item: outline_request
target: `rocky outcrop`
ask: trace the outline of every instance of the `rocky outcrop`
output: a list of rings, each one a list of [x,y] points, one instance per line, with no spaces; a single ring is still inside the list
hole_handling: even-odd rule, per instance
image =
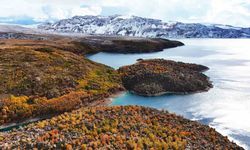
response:
[[[175,62],[170,60],[156,59],[150,60],[139,60],[136,64],[129,66],[122,67],[118,70],[121,74],[124,87],[128,90],[139,95],[148,96],[156,96],[169,93],[184,94],[203,91],[206,91],[213,86],[212,85],[207,76],[201,72],[208,70],[208,67],[200,65],[184,63],[180,62]]]

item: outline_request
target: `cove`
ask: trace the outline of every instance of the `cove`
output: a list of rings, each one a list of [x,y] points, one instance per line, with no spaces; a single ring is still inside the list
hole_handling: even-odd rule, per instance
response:
[[[167,95],[156,97],[144,97],[135,95],[128,92],[124,93],[113,99],[111,105],[138,105],[152,107],[159,109],[164,109],[176,114],[181,115],[189,119],[198,121],[215,128],[219,132],[224,135],[229,136],[229,138],[245,148],[250,150],[250,120],[249,116],[250,112],[250,62],[249,39],[184,39],[180,42],[184,42],[186,46],[169,49],[159,52],[144,54],[122,54],[100,53],[88,56],[88,58],[94,61],[108,65],[116,69],[122,66],[135,63],[137,59],[141,58],[145,59],[154,58],[161,58],[192,63],[196,63],[204,65],[211,69],[204,73],[211,78],[210,79],[213,83],[214,87],[207,92],[185,95]]]

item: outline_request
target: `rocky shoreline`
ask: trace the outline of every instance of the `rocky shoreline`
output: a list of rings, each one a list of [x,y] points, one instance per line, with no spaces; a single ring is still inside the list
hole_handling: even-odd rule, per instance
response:
[[[125,88],[133,93],[144,96],[157,96],[165,94],[186,94],[198,92],[206,91],[213,87],[211,82],[207,76],[201,73],[209,69],[208,67],[200,65],[195,64],[191,64],[160,59],[151,59],[147,60],[140,60],[135,64],[128,66],[122,67],[118,70],[122,77],[122,81]]]

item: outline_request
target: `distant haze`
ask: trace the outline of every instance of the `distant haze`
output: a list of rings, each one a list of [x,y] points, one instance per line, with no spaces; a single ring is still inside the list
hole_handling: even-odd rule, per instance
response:
[[[34,24],[46,21],[52,21],[69,18],[77,15],[81,16],[88,15],[110,15],[119,14],[128,16],[133,15],[144,17],[159,19],[166,21],[175,21],[199,23],[213,23],[234,25],[235,26],[250,27],[250,0],[132,0],[91,0],[55,0],[51,1],[47,0],[0,0],[0,23],[24,24],[27,25]]]

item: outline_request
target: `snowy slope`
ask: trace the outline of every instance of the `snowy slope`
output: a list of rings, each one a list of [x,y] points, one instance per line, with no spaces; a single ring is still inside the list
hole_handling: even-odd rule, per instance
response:
[[[65,19],[54,23],[45,23],[38,26],[38,28],[43,30],[70,33],[98,34],[113,35],[131,36],[148,37],[176,38],[250,38],[250,28],[245,28],[235,27],[226,25],[210,24],[188,23],[174,22],[164,22],[160,20],[138,17],[137,16],[125,17],[117,15],[112,16],[76,16],[69,19]]]

